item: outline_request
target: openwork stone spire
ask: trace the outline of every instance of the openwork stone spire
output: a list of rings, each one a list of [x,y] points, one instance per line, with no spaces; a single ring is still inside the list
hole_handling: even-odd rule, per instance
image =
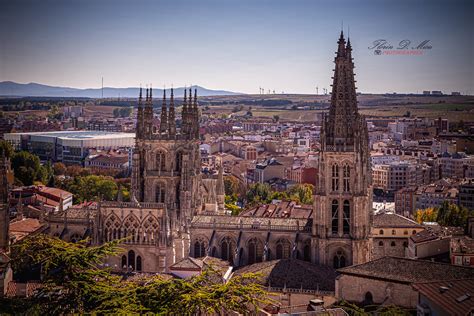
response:
[[[332,88],[331,103],[329,113],[329,117],[327,118],[324,130],[325,136],[325,143],[336,151],[353,151],[355,133],[359,122],[359,117],[357,109],[357,105],[354,75],[354,66],[351,55],[352,48],[349,41],[346,46],[344,36],[342,30],[338,43],[338,50],[336,53],[334,74]]]
[[[168,118],[169,122],[168,121],[169,135],[172,139],[173,138],[176,136],[176,129],[175,114],[174,99],[174,95],[173,88],[171,88],[171,92],[169,110],[169,114]]]
[[[168,130],[168,115],[166,99],[166,91],[164,88],[163,93],[163,98],[161,111],[160,124],[160,133],[166,133]]]
[[[138,102],[137,114],[136,131],[136,139],[140,139],[142,138],[143,130],[143,104],[142,91],[142,87],[140,87],[139,97]]]

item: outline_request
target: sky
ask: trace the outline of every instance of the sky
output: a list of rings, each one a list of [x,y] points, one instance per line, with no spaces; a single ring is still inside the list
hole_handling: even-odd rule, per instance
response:
[[[154,1],[138,0],[0,0],[0,81],[35,82],[49,85],[82,88],[96,88],[101,86],[101,77],[106,87],[135,87],[151,83],[155,87],[183,86],[193,84],[208,88],[247,93],[259,93],[259,87],[279,93],[317,93],[330,88],[334,57],[341,28],[350,35],[353,53],[358,91],[365,93],[418,92],[426,90],[458,91],[474,95],[474,1],[448,0],[444,1],[398,0],[355,1],[329,0],[320,1],[288,0],[187,0]],[[390,55],[402,40],[410,40],[407,50],[420,55]],[[376,40],[386,40],[394,49],[381,49],[378,56],[371,48]],[[412,49],[425,40],[431,49]]]

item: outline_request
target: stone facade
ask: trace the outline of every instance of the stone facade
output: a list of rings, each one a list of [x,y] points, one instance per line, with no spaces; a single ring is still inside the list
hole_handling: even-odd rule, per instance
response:
[[[216,214],[224,212],[224,193],[223,172],[221,166],[217,176],[204,176],[201,172],[201,162],[199,146],[199,114],[196,91],[193,99],[190,88],[189,99],[185,93],[181,118],[181,127],[177,128],[173,89],[168,103],[164,94],[162,104],[160,125],[158,129],[153,123],[153,108],[152,89],[147,89],[144,103],[141,89],[138,102],[136,147],[133,154],[131,202],[123,202],[119,195],[116,202],[101,202],[93,206],[74,208],[48,217],[50,234],[72,241],[90,237],[94,245],[121,238],[127,238],[123,244],[126,253],[118,257],[108,259],[107,264],[117,270],[135,270],[149,272],[166,272],[169,266],[190,254],[190,224],[194,215],[209,212]]]
[[[153,124],[152,89],[147,89],[144,107],[140,91],[137,119],[137,134],[132,166],[132,201],[124,204],[119,197],[117,202],[101,202],[93,212],[83,209],[74,219],[63,212],[50,218],[50,233],[72,240],[73,222],[77,225],[78,235],[91,236],[93,243],[97,244],[118,238],[129,237],[125,243],[127,253],[119,258],[110,258],[108,264],[119,269],[128,269],[156,272],[166,271],[169,266],[187,256],[199,257],[216,256],[237,266],[275,259],[297,258],[337,268],[367,262],[371,254],[369,238],[371,230],[372,194],[367,125],[364,118],[358,113],[350,42],[346,42],[341,32],[337,54],[330,113],[324,120],[321,137],[322,147],[319,164],[318,189],[314,197],[315,202],[309,212],[276,210],[271,214],[233,216],[225,215],[222,165],[217,176],[205,176],[201,171],[201,162],[199,146],[199,114],[196,91],[193,99],[189,90],[189,98],[185,95],[181,118],[181,127],[177,127],[172,89],[169,107],[164,94],[162,104],[160,125],[157,129]]]
[[[371,230],[372,193],[368,146],[368,133],[365,119],[358,113],[350,42],[346,43],[341,33],[337,55],[335,59],[336,65],[330,111],[323,124],[321,140],[322,144],[319,165],[318,184],[313,211],[309,217],[283,214],[246,217],[210,217],[196,216],[192,222],[192,239],[191,256],[214,255],[226,260],[230,260],[234,265],[244,265],[265,260],[292,258],[297,258],[320,264],[337,267],[367,262],[370,256],[370,245],[369,238]]]
[[[352,50],[350,40],[346,43],[341,31],[335,61],[335,66],[331,104],[328,116],[324,118],[321,133],[321,152],[319,156],[319,183],[314,206],[313,234],[314,262],[322,264],[332,265],[336,268],[348,265],[364,263],[369,260],[369,242],[372,208],[372,196],[371,173],[368,144],[368,131],[366,122],[364,117],[358,113],[354,75],[354,65],[351,54]]]

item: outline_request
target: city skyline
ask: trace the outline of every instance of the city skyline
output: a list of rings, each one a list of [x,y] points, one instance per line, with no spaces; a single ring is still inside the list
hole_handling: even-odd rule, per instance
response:
[[[468,16],[472,3],[457,0],[452,3],[418,1],[413,4],[405,1],[381,5],[372,1],[360,2],[356,5],[347,1],[325,2],[296,1],[226,2],[202,1],[197,4],[185,1],[167,2],[141,1],[137,3],[100,1],[64,2],[48,1],[37,4],[32,1],[2,1],[0,40],[3,47],[0,51],[0,81],[35,82],[48,85],[81,88],[100,88],[102,76],[106,87],[136,87],[140,84],[152,83],[157,88],[195,84],[208,88],[258,94],[260,87],[278,93],[316,93],[316,87],[330,89],[330,78],[333,67],[327,62],[334,57],[334,40],[342,28],[351,37],[354,50],[353,54],[358,66],[356,70],[358,91],[365,93],[420,93],[425,90],[459,91],[464,94],[473,94],[472,36],[469,32],[473,25]],[[385,50],[396,50],[401,40],[409,40],[411,55],[383,55]],[[382,55],[376,55],[375,41],[383,39],[396,48],[381,49]],[[411,49],[421,45],[426,49]]]

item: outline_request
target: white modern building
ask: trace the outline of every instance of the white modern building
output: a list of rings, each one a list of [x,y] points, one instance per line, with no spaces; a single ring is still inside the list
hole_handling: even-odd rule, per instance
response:
[[[4,139],[12,144],[15,149],[20,150],[26,150],[39,156],[41,160],[46,160],[59,161],[68,164],[82,164],[90,149],[98,149],[105,150],[123,148],[132,148],[135,143],[135,133],[122,133],[99,131],[54,131],[52,132],[40,132],[10,133],[4,134]]]

